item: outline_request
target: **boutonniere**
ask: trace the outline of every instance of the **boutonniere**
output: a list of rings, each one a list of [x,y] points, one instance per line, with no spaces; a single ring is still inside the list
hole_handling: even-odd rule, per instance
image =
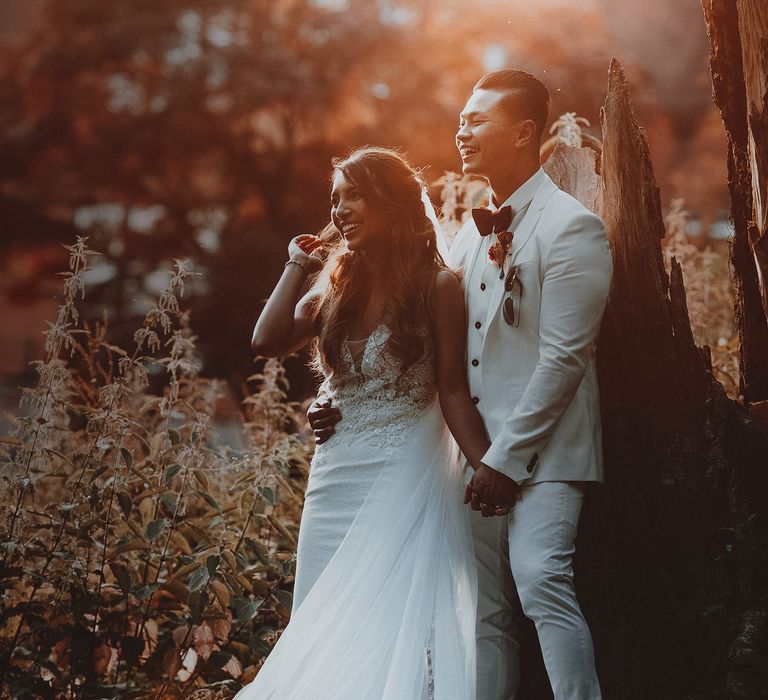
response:
[[[514,218],[514,211],[510,205],[505,205],[499,209],[493,210],[481,207],[472,209],[471,214],[479,234],[484,237],[493,234],[497,237],[495,241],[490,247],[488,253],[490,261],[502,268],[510,245],[512,241],[513,234],[508,230]]]
[[[508,231],[502,231],[496,234],[496,240],[490,247],[488,253],[489,260],[498,266],[502,267],[507,256],[507,254],[513,238],[512,232]]]

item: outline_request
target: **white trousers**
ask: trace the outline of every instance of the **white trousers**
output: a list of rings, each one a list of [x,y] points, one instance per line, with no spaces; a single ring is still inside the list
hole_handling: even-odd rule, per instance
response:
[[[591,635],[575,596],[572,563],[577,526],[584,495],[584,485],[572,482],[542,482],[523,488],[521,500],[514,507],[509,516],[486,518],[472,511],[472,526],[478,569],[477,653],[477,700],[514,700],[520,677],[519,654],[520,610],[535,623],[544,661],[555,700],[600,700],[601,695],[596,673]]]

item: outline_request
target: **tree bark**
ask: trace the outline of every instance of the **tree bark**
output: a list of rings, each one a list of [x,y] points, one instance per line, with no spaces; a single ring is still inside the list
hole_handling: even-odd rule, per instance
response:
[[[721,112],[728,138],[728,176],[734,228],[731,256],[736,292],[736,319],[739,330],[741,356],[740,365],[740,390],[746,402],[768,401],[768,238],[766,231],[768,200],[766,193],[768,178],[768,6],[764,0],[701,0],[711,44],[710,65],[714,100]]]
[[[604,434],[606,484],[589,492],[580,525],[575,566],[578,595],[593,634],[600,681],[607,699],[767,697],[768,625],[765,613],[768,596],[768,460],[768,430],[742,406],[729,399],[712,375],[706,350],[696,348],[690,326],[681,267],[674,259],[669,275],[664,267],[660,243],[664,230],[660,200],[645,136],[635,120],[628,86],[621,67],[615,59],[610,65],[608,94],[602,111],[603,153],[600,165],[580,149],[558,148],[545,167],[558,183],[594,209],[605,221],[614,259],[614,280],[597,348]],[[537,660],[534,640],[524,654],[523,699],[540,700],[551,696],[541,662]]]

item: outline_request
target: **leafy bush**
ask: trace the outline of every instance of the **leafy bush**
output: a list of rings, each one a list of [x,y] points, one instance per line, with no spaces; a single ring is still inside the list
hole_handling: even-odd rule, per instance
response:
[[[76,301],[84,293],[83,274],[93,253],[81,238],[70,249],[70,270],[65,274],[64,297],[57,319],[46,332],[46,359],[37,365],[38,385],[24,393],[16,434],[2,438],[3,481],[0,580],[2,618],[0,640],[2,687],[10,697],[188,697],[202,687],[222,698],[253,676],[288,618],[298,518],[311,448],[298,436],[299,416],[286,399],[287,381],[280,363],[272,361],[250,379],[253,391],[244,401],[241,425],[247,448],[241,451],[225,445],[212,424],[222,383],[201,377],[188,317],[179,304],[189,272],[185,263],[177,261],[167,287],[146,314],[131,351],[109,344],[106,323],[80,323]]]

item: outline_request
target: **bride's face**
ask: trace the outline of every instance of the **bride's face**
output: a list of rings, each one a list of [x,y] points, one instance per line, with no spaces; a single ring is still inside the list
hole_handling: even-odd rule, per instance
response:
[[[386,244],[391,228],[391,223],[387,216],[369,205],[352,182],[347,179],[341,170],[336,170],[333,179],[331,193],[331,216],[333,223],[342,235],[350,251],[363,250],[370,251]]]

